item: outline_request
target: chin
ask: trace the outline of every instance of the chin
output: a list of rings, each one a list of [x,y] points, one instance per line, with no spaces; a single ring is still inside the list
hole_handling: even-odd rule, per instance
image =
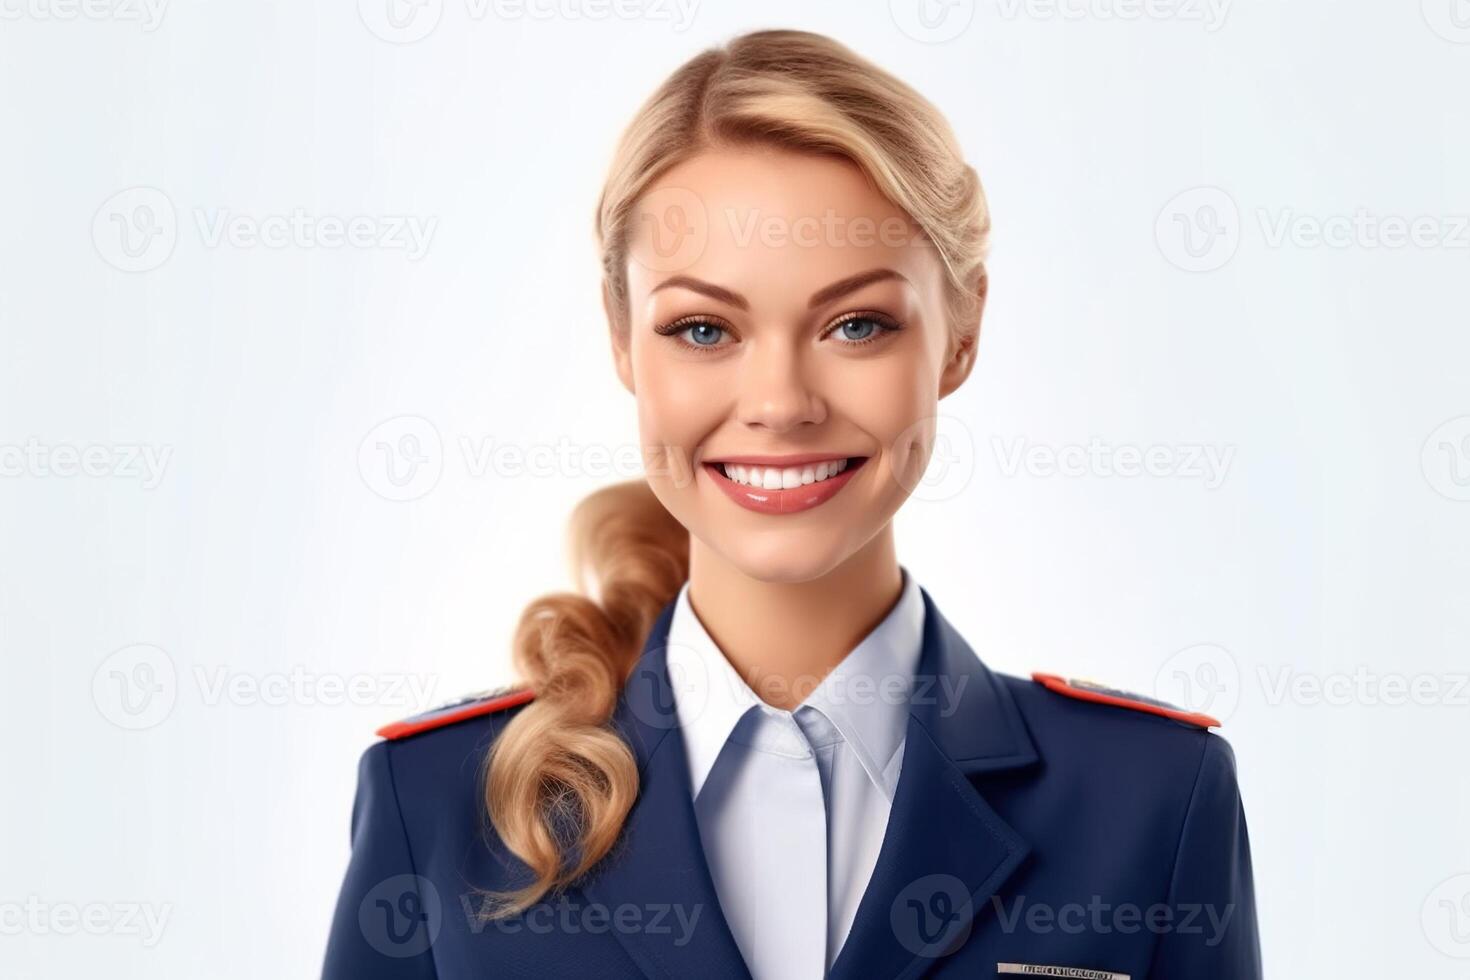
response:
[[[792,534],[788,531],[774,529],[771,533],[749,537],[737,542],[719,542],[716,548],[730,563],[748,577],[762,582],[794,584],[819,579],[839,566],[853,553],[846,546],[845,536]]]

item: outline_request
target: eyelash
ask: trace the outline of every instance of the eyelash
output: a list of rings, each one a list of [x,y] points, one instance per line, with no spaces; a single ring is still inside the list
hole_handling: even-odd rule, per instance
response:
[[[904,325],[884,314],[873,311],[855,311],[841,316],[828,325],[822,335],[823,340],[850,322],[864,320],[872,321],[879,329],[862,340],[848,340],[840,342],[842,346],[853,348],[863,347],[881,340],[884,336],[901,331]],[[708,325],[729,333],[730,327],[716,318],[702,314],[695,314],[653,327],[658,335],[669,336],[684,347],[703,354],[712,353],[727,345],[703,345],[690,342],[678,336],[688,329],[700,325]]]

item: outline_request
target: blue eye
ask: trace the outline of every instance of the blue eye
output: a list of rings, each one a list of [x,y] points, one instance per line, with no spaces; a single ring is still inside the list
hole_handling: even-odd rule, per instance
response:
[[[654,332],[672,339],[684,349],[696,348],[702,351],[713,351],[717,348],[723,348],[738,342],[731,329],[712,319],[694,316],[690,316],[662,325],[654,327]]]
[[[699,322],[687,326],[682,332],[688,335],[689,341],[698,346],[713,346],[717,344],[724,329],[711,323]]]
[[[875,343],[883,339],[885,335],[896,333],[902,328],[898,323],[876,314],[854,314],[839,322],[829,330],[827,336],[836,335],[840,345],[855,347]]]

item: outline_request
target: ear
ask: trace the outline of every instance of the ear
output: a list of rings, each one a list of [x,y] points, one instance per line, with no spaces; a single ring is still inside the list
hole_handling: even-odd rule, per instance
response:
[[[630,393],[635,393],[631,363],[631,353],[626,331],[619,329],[619,316],[615,310],[606,280],[602,285],[602,303],[607,321],[614,365],[621,382]]]
[[[942,399],[959,388],[969,376],[975,363],[987,291],[987,280],[982,278],[977,289],[978,301],[973,331],[956,343],[941,371],[938,397]]]

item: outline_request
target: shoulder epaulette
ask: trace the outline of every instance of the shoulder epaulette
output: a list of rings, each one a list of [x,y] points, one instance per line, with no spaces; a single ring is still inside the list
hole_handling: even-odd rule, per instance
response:
[[[473,718],[491,714],[524,704],[534,699],[535,691],[520,685],[509,685],[492,690],[469,695],[438,706],[414,716],[388,724],[378,729],[376,734],[386,739],[396,740]]]
[[[1114,688],[1092,681],[1037,672],[1032,675],[1033,680],[1055,693],[1080,700],[1126,708],[1145,713],[1161,716],[1202,728],[1220,727],[1221,722],[1208,715],[1189,711],[1156,699]]]

